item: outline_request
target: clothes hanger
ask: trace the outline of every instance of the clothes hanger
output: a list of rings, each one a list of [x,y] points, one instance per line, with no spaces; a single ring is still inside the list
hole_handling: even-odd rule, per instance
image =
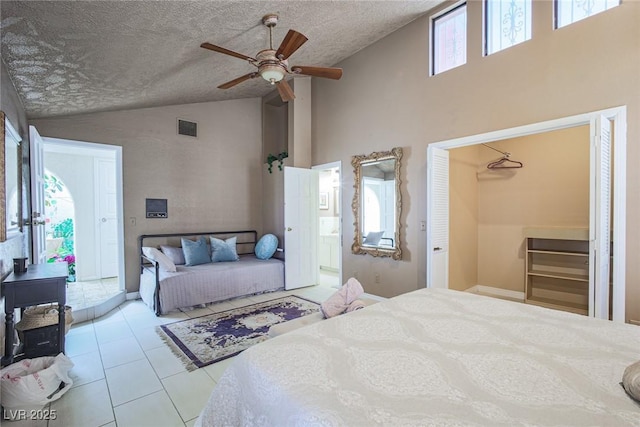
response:
[[[510,153],[501,151],[490,146],[484,143],[481,144],[487,147],[504,155],[502,158],[496,161],[491,162],[487,166],[488,169],[497,169],[518,168],[523,168],[523,162],[515,161],[510,159]]]
[[[511,160],[506,156],[498,160],[490,163],[487,166],[488,169],[496,169],[517,168],[522,168],[524,163],[517,161]]]

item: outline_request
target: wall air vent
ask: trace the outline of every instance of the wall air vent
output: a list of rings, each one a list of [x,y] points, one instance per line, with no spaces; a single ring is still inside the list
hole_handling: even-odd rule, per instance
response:
[[[180,119],[178,119],[178,134],[181,135],[189,136],[193,137],[197,137],[197,124],[196,122],[192,122]]]

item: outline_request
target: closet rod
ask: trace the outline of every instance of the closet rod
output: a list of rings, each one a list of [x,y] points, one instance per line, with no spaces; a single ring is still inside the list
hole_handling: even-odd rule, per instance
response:
[[[493,150],[498,152],[502,154],[506,157],[508,158],[509,157],[511,153],[505,152],[502,151],[488,145],[489,144],[484,143],[480,144],[482,145]]]

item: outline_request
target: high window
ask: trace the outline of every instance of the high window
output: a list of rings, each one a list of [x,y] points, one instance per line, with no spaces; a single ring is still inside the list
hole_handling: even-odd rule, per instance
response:
[[[466,23],[467,19],[466,10],[466,3],[462,3],[451,9],[433,18],[432,19],[432,72],[434,75],[461,65],[466,64],[466,54],[467,32]]]
[[[560,28],[583,19],[619,5],[621,0],[555,0],[554,4],[555,10],[556,28]]]
[[[485,0],[485,54],[489,55],[525,41],[531,39],[531,0]]]

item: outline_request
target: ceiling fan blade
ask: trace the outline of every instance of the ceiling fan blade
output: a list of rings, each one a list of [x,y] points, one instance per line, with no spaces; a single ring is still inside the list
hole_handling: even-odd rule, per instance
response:
[[[290,29],[283,40],[281,44],[276,52],[276,57],[285,60],[290,56],[308,40],[306,36],[294,30]]]
[[[236,57],[242,59],[252,61],[257,61],[253,58],[236,52],[217,46],[207,42],[200,44],[200,47],[220,53]]]
[[[292,66],[291,69],[293,73],[307,75],[316,77],[327,78],[338,80],[342,77],[342,72],[343,72],[341,68],[320,67],[306,66]]]
[[[257,72],[253,72],[248,74],[247,74],[230,81],[219,86],[218,85],[218,89],[227,89],[232,87],[246,80],[253,78],[255,78],[258,74]]]
[[[283,79],[279,82],[276,85],[279,93],[283,102],[287,102],[292,100],[296,98],[293,91],[291,87],[287,82],[287,81]]]

